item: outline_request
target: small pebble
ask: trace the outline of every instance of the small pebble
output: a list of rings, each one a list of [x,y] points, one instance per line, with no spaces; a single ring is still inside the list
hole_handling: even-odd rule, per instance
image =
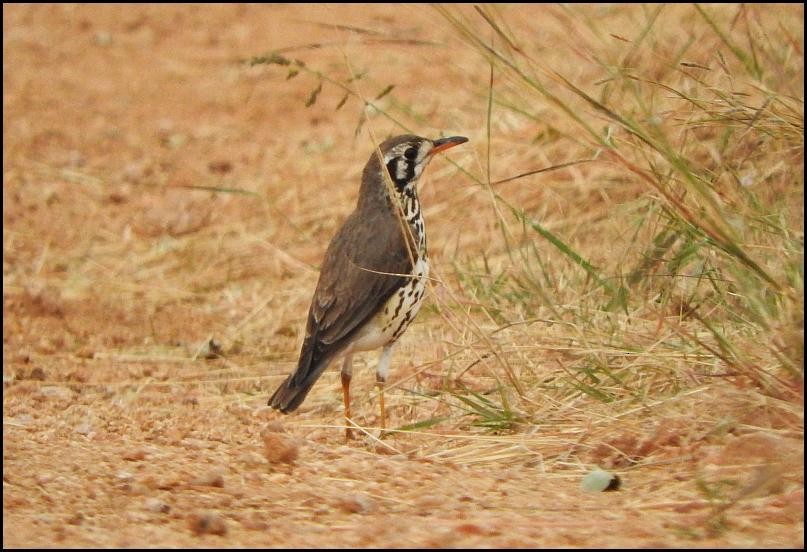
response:
[[[288,464],[292,463],[297,459],[299,452],[299,448],[293,438],[279,433],[268,431],[264,431],[262,435],[264,446],[264,454],[267,460],[271,463],[284,463]]]
[[[223,535],[227,533],[227,527],[224,519],[220,514],[213,512],[205,512],[191,515],[189,518],[189,526],[192,532],[196,535],[210,534]]]
[[[191,482],[192,485],[206,486],[222,488],[224,487],[224,480],[223,475],[220,470],[211,470],[210,472],[195,478]]]
[[[597,492],[614,491],[618,490],[621,484],[620,477],[602,469],[596,468],[586,475],[581,482],[581,490],[588,492]]]
[[[140,448],[136,448],[125,451],[122,455],[122,458],[127,461],[137,461],[144,460],[147,454],[146,450]]]
[[[62,400],[70,400],[73,396],[73,392],[68,388],[57,386],[44,386],[39,389],[39,396],[45,399]]]
[[[145,500],[144,506],[146,510],[157,513],[169,513],[171,509],[169,505],[162,501],[156,498],[152,497]]]
[[[338,505],[344,511],[348,513],[367,513],[373,511],[375,508],[375,503],[368,496],[361,494],[352,494],[340,499]]]

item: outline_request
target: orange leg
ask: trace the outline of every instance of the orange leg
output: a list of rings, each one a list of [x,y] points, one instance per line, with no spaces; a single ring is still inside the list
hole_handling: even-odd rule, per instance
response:
[[[386,417],[384,395],[385,384],[389,370],[391,356],[394,344],[388,344],[382,350],[376,370],[376,385],[379,391],[380,419],[381,435],[386,427]]]
[[[343,395],[345,423],[346,424],[345,433],[346,443],[352,439],[350,400],[350,384],[352,376],[352,355],[347,355],[344,360],[341,373],[341,380]]]
[[[378,374],[376,380],[376,385],[379,391],[380,417],[380,426],[383,431],[386,427],[386,419],[385,408],[384,393],[385,381]]]

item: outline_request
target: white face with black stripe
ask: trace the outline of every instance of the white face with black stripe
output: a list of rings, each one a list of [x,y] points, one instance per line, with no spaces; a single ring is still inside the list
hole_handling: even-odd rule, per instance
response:
[[[402,192],[406,188],[416,182],[431,159],[430,153],[434,146],[429,139],[414,139],[395,145],[384,153],[384,164],[387,168],[390,177],[398,192]]]

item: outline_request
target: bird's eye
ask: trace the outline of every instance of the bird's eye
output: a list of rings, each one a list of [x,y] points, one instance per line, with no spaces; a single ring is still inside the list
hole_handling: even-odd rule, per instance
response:
[[[404,153],[405,158],[409,160],[414,160],[417,156],[418,152],[416,148],[410,147]]]

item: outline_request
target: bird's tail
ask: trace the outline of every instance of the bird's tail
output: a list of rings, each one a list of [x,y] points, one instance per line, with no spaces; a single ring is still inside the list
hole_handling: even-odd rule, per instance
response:
[[[302,404],[311,389],[334,357],[334,354],[322,354],[314,345],[316,339],[308,338],[304,342],[297,368],[277,389],[269,400],[268,405],[286,414],[294,411]]]
[[[293,373],[276,390],[269,400],[268,405],[286,414],[294,411],[301,405],[317,378],[306,378],[302,383],[296,383]]]

